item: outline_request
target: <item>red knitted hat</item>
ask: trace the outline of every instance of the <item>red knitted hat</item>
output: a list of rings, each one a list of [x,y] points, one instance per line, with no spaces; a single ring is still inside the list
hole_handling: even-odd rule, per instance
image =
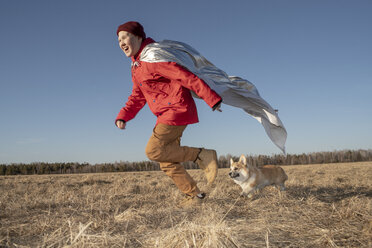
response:
[[[118,34],[120,31],[126,31],[140,37],[144,40],[146,38],[146,34],[145,34],[143,26],[139,23],[137,22],[131,21],[126,23],[125,23],[119,26],[116,33]]]

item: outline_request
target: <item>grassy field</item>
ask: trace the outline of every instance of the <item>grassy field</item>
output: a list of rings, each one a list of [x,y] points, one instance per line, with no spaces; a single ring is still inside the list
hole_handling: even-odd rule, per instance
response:
[[[199,183],[200,188],[207,191],[209,197],[202,206],[192,209],[181,209],[175,206],[182,196],[166,175],[160,172],[56,175],[6,176],[0,177],[0,247],[169,247],[368,247],[372,247],[372,162],[354,163],[287,166],[283,167],[289,177],[286,192],[280,193],[274,187],[268,187],[252,199],[239,197],[240,187],[229,178],[227,169],[220,169],[216,187],[212,189],[207,189],[201,170],[189,171]]]

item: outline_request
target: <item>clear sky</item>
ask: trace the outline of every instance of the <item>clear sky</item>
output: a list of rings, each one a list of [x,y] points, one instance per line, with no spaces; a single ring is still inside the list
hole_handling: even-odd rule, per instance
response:
[[[74,0],[54,1],[2,0],[0,7],[0,163],[40,162],[87,162],[92,163],[147,160],[144,150],[156,120],[146,105],[133,121],[128,122],[126,130],[119,130],[114,124],[115,117],[131,92],[130,61],[117,46],[116,27],[125,22],[133,20],[141,22],[147,35],[159,41],[165,39],[183,41],[194,47],[213,63],[230,75],[236,75],[249,80],[255,84],[263,98],[279,111],[279,115],[288,132],[287,152],[292,154],[347,149],[372,149],[372,0],[318,0],[300,1],[296,0],[186,1],[122,1]],[[183,136],[182,145],[215,148],[220,155],[232,154],[265,155],[279,154],[280,150],[268,138],[261,124],[240,109],[223,105],[223,113],[212,112],[203,100],[196,100],[200,123],[188,126]]]

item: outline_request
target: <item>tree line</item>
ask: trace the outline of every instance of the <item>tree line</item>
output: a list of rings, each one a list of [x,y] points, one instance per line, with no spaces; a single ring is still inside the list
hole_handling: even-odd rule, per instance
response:
[[[23,163],[4,164],[0,164],[0,175],[22,175],[45,174],[61,174],[84,173],[124,172],[135,171],[153,171],[160,170],[158,163],[151,161],[131,162],[119,161],[121,162],[95,164],[70,162],[66,163],[54,163],[36,162],[27,164]],[[332,163],[351,162],[372,161],[372,149],[364,150],[345,150],[329,152],[320,152],[297,154],[275,155],[247,155],[247,162],[255,166],[260,166],[268,164],[279,165],[292,165],[313,164]],[[239,156],[227,155],[219,156],[218,163],[220,168],[228,168],[230,165],[230,158],[237,162]],[[186,169],[198,169],[198,166],[192,162],[183,163]]]

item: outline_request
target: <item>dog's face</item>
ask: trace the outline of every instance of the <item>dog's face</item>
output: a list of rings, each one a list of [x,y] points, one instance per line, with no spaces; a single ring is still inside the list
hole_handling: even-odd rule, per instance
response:
[[[230,169],[229,176],[233,179],[237,181],[246,181],[249,177],[249,172],[245,156],[243,155],[242,155],[239,160],[238,162],[234,162],[231,158],[230,161]]]

